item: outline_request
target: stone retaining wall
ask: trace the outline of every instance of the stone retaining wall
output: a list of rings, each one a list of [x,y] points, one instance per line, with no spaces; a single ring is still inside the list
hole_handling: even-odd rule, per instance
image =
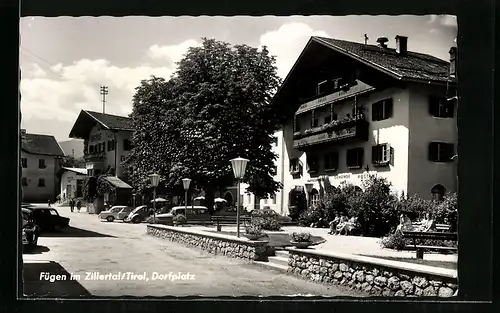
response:
[[[318,252],[314,250],[287,248],[289,255],[288,273],[310,280],[327,284],[344,285],[354,289],[363,291],[375,296],[387,296],[408,297],[429,296],[450,297],[456,295],[458,288],[457,284],[456,271],[403,262],[386,260],[368,257]]]
[[[259,261],[268,261],[266,250],[267,241],[251,241],[244,237],[240,238],[223,234],[213,233],[192,229],[188,227],[177,227],[162,225],[157,225],[149,224],[147,227],[147,234],[156,237],[179,243],[189,247],[195,247],[217,255],[223,255],[228,257],[235,258]]]

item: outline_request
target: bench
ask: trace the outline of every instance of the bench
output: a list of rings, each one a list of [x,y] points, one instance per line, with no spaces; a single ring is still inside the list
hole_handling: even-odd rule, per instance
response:
[[[457,247],[432,246],[421,245],[417,245],[416,242],[417,239],[427,239],[445,241],[458,241],[458,234],[449,232],[441,232],[437,231],[433,232],[423,232],[407,231],[403,231],[403,238],[412,239],[413,245],[408,245],[404,248],[411,249],[416,249],[416,259],[423,259],[424,251],[427,250],[450,251],[457,251]]]
[[[451,226],[447,224],[436,224],[435,227],[436,231],[439,232],[450,232]]]
[[[221,228],[222,224],[236,224],[237,222],[237,217],[235,216],[212,216],[212,220],[216,222],[217,227],[217,231],[221,231]],[[245,226],[248,221],[249,223],[251,219],[249,216],[240,216],[240,224],[242,221]]]

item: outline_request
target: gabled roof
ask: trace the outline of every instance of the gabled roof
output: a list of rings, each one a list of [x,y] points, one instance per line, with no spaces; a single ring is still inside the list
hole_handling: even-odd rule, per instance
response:
[[[450,63],[446,61],[427,54],[420,53],[409,51],[403,56],[397,53],[395,49],[389,48],[382,48],[378,46],[359,43],[329,38],[313,36],[311,39],[324,45],[336,51],[373,67],[401,80],[419,80],[425,82],[441,82],[445,83],[450,81]]]
[[[22,150],[28,153],[38,155],[42,155],[62,157],[64,156],[64,153],[54,136],[50,135],[35,134],[31,134],[25,133],[22,140]]]
[[[74,138],[87,139],[88,136],[93,126],[97,124],[101,125],[104,128],[109,130],[124,131],[134,131],[133,123],[132,119],[128,117],[108,114],[85,110],[82,110],[79,115],[69,135],[70,138]]]
[[[63,170],[69,171],[79,174],[83,175],[87,175],[87,169],[83,168],[74,168],[62,167]]]

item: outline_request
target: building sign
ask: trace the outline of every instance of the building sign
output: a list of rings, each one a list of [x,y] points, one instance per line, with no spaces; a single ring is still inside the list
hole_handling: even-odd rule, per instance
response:
[[[345,99],[351,97],[358,95],[375,90],[375,88],[360,81],[356,80],[357,84],[351,87],[347,90],[340,90],[332,93],[323,97],[321,97],[305,103],[300,106],[296,114],[299,114],[331,103],[340,101]]]

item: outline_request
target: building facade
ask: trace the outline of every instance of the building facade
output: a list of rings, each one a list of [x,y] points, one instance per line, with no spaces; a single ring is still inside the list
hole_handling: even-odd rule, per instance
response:
[[[61,199],[63,203],[75,198],[79,198],[83,197],[83,188],[84,180],[87,176],[87,170],[84,168],[72,168],[62,167],[62,173],[60,181]]]
[[[32,134],[26,133],[26,130],[21,130],[22,134],[21,165],[22,173],[21,182],[23,194],[23,202],[41,203],[54,202],[60,189],[59,179],[57,174],[61,168],[61,163],[64,153],[54,137],[50,135]]]
[[[283,190],[278,194],[279,204],[276,200],[269,206],[278,212],[287,214],[288,208],[299,204],[302,195],[313,205],[318,203],[326,186],[339,186],[344,182],[363,187],[363,182],[371,175],[387,178],[395,192],[418,196],[425,199],[442,198],[445,192],[457,192],[456,152],[457,142],[457,110],[455,82],[455,62],[456,48],[450,49],[450,63],[428,55],[407,51],[407,37],[397,36],[394,49],[387,47],[387,38],[380,38],[378,46],[369,45],[319,37],[312,37],[273,100],[290,116],[283,124],[283,129],[276,133],[283,145],[276,165],[283,171],[277,180],[283,182]]]

